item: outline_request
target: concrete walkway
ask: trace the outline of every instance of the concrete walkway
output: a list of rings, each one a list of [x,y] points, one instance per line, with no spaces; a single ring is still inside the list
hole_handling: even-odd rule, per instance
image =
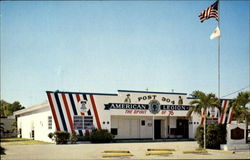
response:
[[[186,150],[194,150],[199,147],[195,141],[187,142],[166,142],[128,143],[119,143],[97,144],[86,144],[64,145],[47,144],[37,145],[8,145],[2,144],[3,147],[6,148],[6,155],[2,156],[1,155],[1,159],[8,160],[21,160],[52,159],[250,159],[250,151],[241,151],[234,154],[228,153],[224,153],[210,152],[202,154],[183,154],[182,152]],[[130,157],[116,158],[102,158],[103,152],[103,151],[107,150],[129,150],[134,156]],[[154,155],[146,156],[145,154],[148,148],[173,148],[177,150],[170,155],[161,156],[159,155]]]

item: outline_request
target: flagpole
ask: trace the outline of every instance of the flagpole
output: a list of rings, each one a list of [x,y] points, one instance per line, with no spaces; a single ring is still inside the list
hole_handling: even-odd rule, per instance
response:
[[[219,105],[220,103],[220,35],[218,38],[218,95]],[[218,3],[218,18],[219,16],[218,21],[218,26],[220,30],[220,3]]]

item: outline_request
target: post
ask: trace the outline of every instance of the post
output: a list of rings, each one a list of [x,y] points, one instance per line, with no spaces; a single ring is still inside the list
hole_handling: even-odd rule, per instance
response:
[[[220,38],[221,34],[218,38],[218,94],[219,104],[220,102]],[[220,31],[220,3],[218,3],[218,15],[219,19],[218,20],[218,25]]]
[[[218,37],[218,98],[220,102],[220,37]]]
[[[206,148],[206,116],[204,114],[204,151]]]
[[[154,133],[154,114],[153,116],[152,129],[152,135],[153,135],[152,139],[155,140]]]
[[[246,145],[248,142],[248,126],[247,115],[245,118],[246,132]]]

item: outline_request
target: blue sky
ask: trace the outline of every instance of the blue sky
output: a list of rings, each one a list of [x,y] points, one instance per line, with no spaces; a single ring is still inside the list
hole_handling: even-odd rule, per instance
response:
[[[116,93],[118,89],[135,90],[143,90],[147,88],[151,91],[162,91],[169,92],[173,89],[177,92],[191,93],[195,90],[201,90],[208,93],[212,92],[217,94],[217,39],[213,40],[208,38],[217,25],[216,19],[210,19],[201,24],[198,17],[200,12],[210,6],[215,1],[111,1],[76,1],[72,2],[68,1],[1,2],[1,99],[11,102],[17,100],[27,107],[40,103],[46,100],[45,90],[53,90],[110,93]],[[249,1],[222,1],[220,5],[221,33],[221,96],[225,95],[247,86],[249,82],[249,23]],[[226,98],[234,98],[234,94]]]

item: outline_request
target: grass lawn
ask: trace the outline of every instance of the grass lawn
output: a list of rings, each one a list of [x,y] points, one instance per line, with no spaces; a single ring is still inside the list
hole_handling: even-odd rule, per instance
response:
[[[0,139],[1,145],[25,145],[40,144],[50,144],[52,143],[40,141],[30,139],[20,138],[2,138]]]

